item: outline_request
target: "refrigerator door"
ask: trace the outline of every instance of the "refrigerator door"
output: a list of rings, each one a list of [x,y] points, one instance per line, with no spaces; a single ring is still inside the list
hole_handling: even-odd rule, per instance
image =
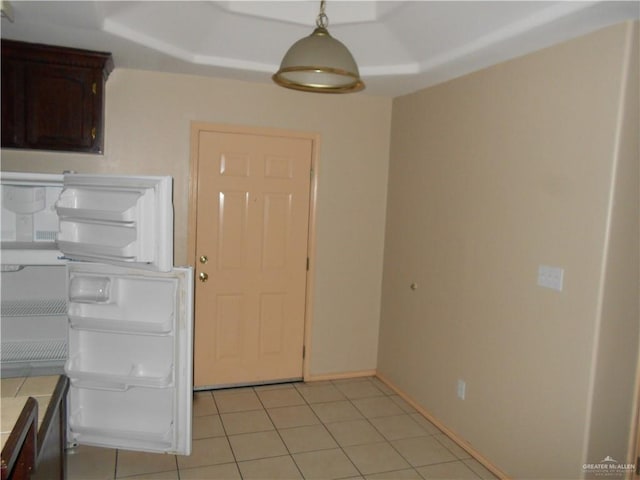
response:
[[[173,228],[172,177],[124,176],[77,174],[64,174],[64,186],[55,206],[59,219],[58,248],[70,259],[91,261],[167,272],[171,270],[173,263]]]
[[[64,369],[71,382],[68,398],[68,441],[72,443],[142,451],[189,455],[191,448],[193,281],[191,268],[175,268],[169,272],[153,272],[92,263],[73,262],[68,265],[69,356]]]

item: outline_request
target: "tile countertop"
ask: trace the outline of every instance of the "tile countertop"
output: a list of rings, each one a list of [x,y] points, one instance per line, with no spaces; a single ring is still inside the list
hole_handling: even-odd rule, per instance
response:
[[[1,446],[3,447],[29,396],[34,397],[38,403],[38,427],[43,418],[59,377],[57,374],[52,376],[26,377],[2,378],[0,381],[0,411],[1,415],[0,426]]]

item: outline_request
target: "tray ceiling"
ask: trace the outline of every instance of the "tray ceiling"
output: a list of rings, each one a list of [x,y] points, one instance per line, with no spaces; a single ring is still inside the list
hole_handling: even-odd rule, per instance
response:
[[[13,10],[13,23],[3,17],[1,34],[3,38],[113,52],[116,67],[205,75],[249,81],[269,83],[290,44],[312,32],[319,6],[317,1],[15,1],[11,3]],[[640,1],[611,1],[591,2],[569,1],[357,1],[328,0],[326,6],[330,33],[348,46],[359,64],[361,74],[367,86],[364,94],[395,96],[405,94],[590,32],[621,21],[640,17]]]

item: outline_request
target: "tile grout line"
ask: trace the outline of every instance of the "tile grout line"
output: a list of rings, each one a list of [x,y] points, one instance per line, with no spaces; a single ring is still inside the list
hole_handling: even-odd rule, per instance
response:
[[[368,422],[385,440],[410,466],[421,478],[422,476],[418,470],[418,468],[457,462],[461,463],[466,468],[475,476],[479,479],[481,478],[460,458],[449,448],[445,445],[436,437],[440,434],[449,439],[447,435],[440,431],[437,433],[431,433],[412,419],[419,427],[425,431],[427,437],[434,439],[439,445],[451,454],[454,458],[453,460],[441,462],[437,462],[430,464],[417,466],[413,466],[407,458],[394,446],[392,442],[385,437],[384,433],[371,422],[371,418],[384,418],[385,416],[368,418],[354,403],[354,407],[360,411]],[[395,392],[389,394],[382,392],[387,398],[393,401],[390,397],[394,396]],[[399,404],[398,407],[402,410],[404,415],[410,415],[409,412],[405,411]],[[413,413],[418,413],[412,406]],[[375,382],[371,381],[371,382],[375,387]],[[376,397],[367,397],[371,399]],[[390,473],[391,471],[382,473]]]
[[[346,383],[346,381],[336,382],[330,381],[332,386],[338,390],[345,400],[338,401],[348,401],[351,406],[361,415],[363,420],[367,422],[374,430],[380,434],[383,440],[379,442],[359,444],[352,446],[370,445],[378,443],[383,444],[387,444],[406,461],[410,469],[414,470],[420,477],[422,477],[414,466],[409,463],[407,459],[398,451],[384,435],[370,420],[365,414],[352,400],[364,398],[389,398],[391,394],[388,394],[376,386],[375,383],[367,379],[363,379],[360,383],[367,383],[377,389],[381,394],[379,395],[354,398],[349,397],[338,385]],[[346,457],[362,477],[366,476],[355,464],[342,445],[338,441],[328,428],[326,423],[318,417],[322,425],[332,438]],[[379,474],[390,473],[398,469],[393,469],[388,471],[374,472],[371,474]],[[313,411],[312,404],[308,403],[304,395],[301,395],[306,402]],[[431,434],[425,430],[426,436],[431,436]],[[332,402],[318,402],[318,404],[327,403],[334,403]],[[340,423],[339,421],[329,423]]]
[[[389,445],[409,466],[415,472],[422,478],[422,476],[412,464],[402,455],[376,426],[371,422],[371,418],[369,417],[354,403],[352,398],[350,398],[345,394],[345,396],[356,410],[362,415],[364,420],[374,429],[374,431],[378,432],[384,440],[384,442],[376,442],[379,443],[385,443]],[[383,394],[379,396],[389,399],[390,395],[386,393],[376,386],[373,382],[370,381],[368,382]],[[390,473],[399,470],[395,469],[381,472],[376,472],[372,473],[373,475],[378,474]],[[364,398],[377,398],[375,397],[361,397]],[[360,474],[364,477],[366,476],[363,473]],[[340,389],[336,385],[336,388]],[[348,456],[346,452],[344,453]],[[428,432],[424,431],[428,434]]]
[[[381,418],[390,417],[396,415],[384,415],[377,417],[369,417],[356,405],[355,400],[370,398],[387,398],[399,407],[403,413],[400,415],[405,415],[410,417],[411,413],[419,413],[412,408],[413,412],[408,412],[390,398],[396,394],[392,393],[386,393],[375,384],[375,382],[368,380],[369,383],[381,392],[381,395],[360,397],[356,398],[351,398],[344,393],[337,385],[334,385],[363,417],[363,418],[375,431],[379,433],[384,440],[376,443],[386,443],[408,464],[410,469],[414,471],[421,477],[423,476],[418,472],[418,467],[423,467],[442,464],[458,462],[465,466],[469,470],[477,477],[477,474],[469,467],[450,449],[436,438],[437,433],[432,433],[428,431],[416,421],[411,419],[415,423],[425,432],[424,436],[434,439],[437,443],[454,457],[453,460],[417,466],[412,465],[410,461],[401,453],[376,425],[372,422],[372,418]],[[398,469],[379,472],[375,472],[375,474],[382,473],[390,473]]]
[[[328,428],[326,423],[322,420],[313,408],[312,404],[308,402],[305,396],[296,388],[296,390],[319,421],[325,430],[331,437],[338,447],[343,454],[348,460],[358,473],[360,476],[364,478],[364,475],[353,461],[348,455],[344,448],[338,441]],[[349,400],[339,388],[331,381],[331,385],[335,388],[348,400]],[[347,477],[340,477],[343,478],[349,478]]]
[[[222,427],[227,444],[234,460],[235,466],[241,480],[244,479],[238,463],[238,460],[232,446],[229,438],[230,436],[227,431],[227,429],[224,424],[222,417],[222,413],[219,406],[214,394],[214,390],[208,390],[213,400],[219,419],[220,423]],[[180,474],[178,468],[178,476]]]
[[[274,421],[271,415],[265,405],[262,399],[254,387],[252,387],[252,390],[258,399],[263,408],[265,413],[271,422],[277,434],[285,448],[289,456],[293,462],[303,480],[305,478],[303,473],[300,467],[295,460],[291,452]],[[294,389],[297,393],[297,390],[294,385]],[[279,458],[277,457],[269,457],[272,458]]]

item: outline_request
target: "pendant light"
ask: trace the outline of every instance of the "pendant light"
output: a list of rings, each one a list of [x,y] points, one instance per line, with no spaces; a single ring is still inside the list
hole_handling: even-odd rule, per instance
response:
[[[307,37],[302,38],[292,45],[286,53],[281,63],[280,69],[271,77],[277,84],[287,88],[311,92],[334,93],[345,93],[363,90],[365,86],[359,75],[358,67],[352,55],[344,44],[331,36],[328,31],[328,18],[325,12],[325,0],[322,0],[314,31]]]

